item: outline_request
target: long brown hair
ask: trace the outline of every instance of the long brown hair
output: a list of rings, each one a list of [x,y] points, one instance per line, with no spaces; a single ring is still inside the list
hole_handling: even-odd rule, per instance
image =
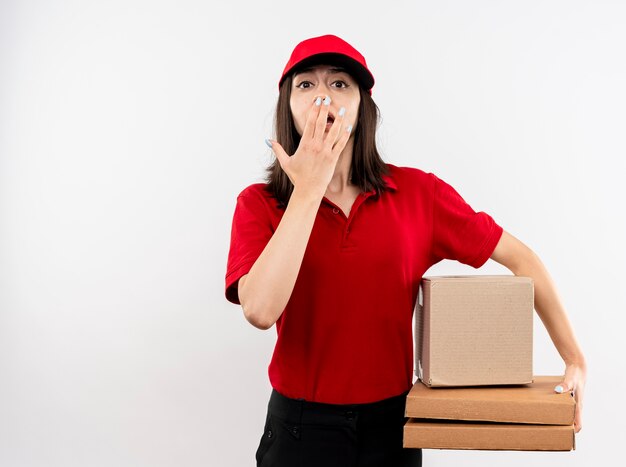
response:
[[[375,199],[387,188],[382,176],[388,174],[389,170],[386,164],[382,159],[376,147],[376,132],[379,120],[380,111],[368,92],[363,89],[359,83],[360,101],[356,128],[354,134],[354,146],[350,177],[351,183],[358,186],[363,191],[376,190]],[[276,139],[282,146],[288,155],[293,155],[297,149],[301,138],[296,129],[290,107],[290,101],[293,73],[286,77],[279,89],[279,93],[274,122],[276,133]],[[286,208],[294,187],[289,178],[280,165],[276,157],[266,169],[266,189],[279,201],[278,208]]]

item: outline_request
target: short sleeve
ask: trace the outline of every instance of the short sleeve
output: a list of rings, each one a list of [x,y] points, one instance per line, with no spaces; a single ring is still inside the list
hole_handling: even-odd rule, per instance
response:
[[[443,259],[455,260],[478,269],[490,258],[503,232],[503,228],[497,224],[491,216],[484,212],[476,212],[459,194],[452,186],[432,174],[434,178],[432,254],[437,262]]]
[[[230,246],[225,279],[225,295],[227,300],[235,304],[240,304],[238,293],[238,281],[243,275],[247,274],[266,246],[273,234],[273,230],[268,211],[268,207],[260,194],[250,190],[245,190],[238,195],[232,222]]]

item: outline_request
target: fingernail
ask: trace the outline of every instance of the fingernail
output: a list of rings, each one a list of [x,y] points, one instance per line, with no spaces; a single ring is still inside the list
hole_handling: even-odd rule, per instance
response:
[[[318,106],[320,105],[322,101],[321,98],[322,97],[318,97],[315,101],[315,105]]]
[[[352,125],[348,125],[348,127],[346,129],[347,132],[350,133],[352,129]]]
[[[272,145],[269,139],[265,139],[265,142],[268,147],[272,148]]]
[[[326,96],[326,97],[323,102],[325,103],[323,104],[327,106],[330,105],[331,99],[329,96]]]
[[[346,109],[343,107],[341,107],[338,113],[339,116],[342,117],[344,116]]]
[[[557,385],[554,389],[557,393],[563,393],[564,389],[561,385]]]

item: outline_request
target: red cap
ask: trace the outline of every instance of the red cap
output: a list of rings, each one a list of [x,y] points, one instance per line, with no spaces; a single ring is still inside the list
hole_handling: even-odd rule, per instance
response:
[[[295,47],[279,81],[279,89],[287,75],[305,67],[321,64],[335,64],[343,66],[371,95],[374,82],[374,78],[368,68],[364,56],[344,40],[334,35],[325,35],[308,39],[301,42]]]

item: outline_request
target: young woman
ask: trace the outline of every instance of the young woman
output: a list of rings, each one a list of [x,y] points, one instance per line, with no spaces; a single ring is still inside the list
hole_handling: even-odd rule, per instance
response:
[[[580,430],[586,364],[552,280],[536,253],[503,229],[486,212],[475,212],[451,186],[430,172],[384,163],[377,151],[375,137],[379,112],[371,96],[374,79],[362,54],[337,36],[329,35],[308,39],[296,45],[280,79],[276,118],[276,140],[266,140],[277,158],[269,168],[267,183],[251,184],[239,194],[233,220],[226,278],[226,299],[242,306],[247,321],[263,330],[276,325],[277,341],[269,369],[272,390],[263,434],[256,455],[258,466],[421,466],[421,449],[402,449],[402,428],[404,424],[404,399],[413,382],[412,316],[422,275],[433,265],[445,258],[480,268],[490,257],[518,275],[534,278],[535,307],[565,363],[565,378],[556,391],[572,391],[577,401],[575,429]]]

